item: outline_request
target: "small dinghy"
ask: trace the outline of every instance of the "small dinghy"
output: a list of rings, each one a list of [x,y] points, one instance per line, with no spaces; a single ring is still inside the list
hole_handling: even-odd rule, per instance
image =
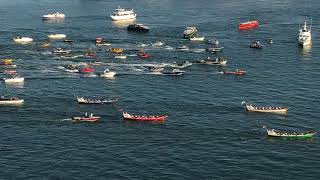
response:
[[[252,21],[249,21],[242,23],[239,24],[239,30],[247,30],[255,28],[259,26],[259,22],[256,20]]]
[[[215,52],[220,52],[225,48],[223,47],[209,47],[211,48],[207,48],[206,51],[206,52],[217,53]]]
[[[285,114],[287,113],[289,108],[287,107],[277,107],[279,106],[268,107],[254,106],[251,104],[247,104],[244,100],[241,104],[241,105],[245,105],[245,109],[250,112],[257,112],[270,113]]]
[[[101,37],[97,37],[95,42],[96,46],[110,46],[111,44],[112,43],[108,43],[105,39],[104,41],[104,38]]]
[[[24,99],[20,99],[17,97],[13,97],[7,98],[3,96],[1,96],[0,99],[0,105],[13,104],[22,104],[24,101]]]
[[[161,122],[165,121],[168,116],[162,115],[132,115],[126,112],[123,112],[123,117],[125,120],[129,120],[144,121],[161,121]]]
[[[137,56],[143,59],[146,59],[151,57],[151,55],[147,53],[142,50],[139,50],[141,51],[137,53]]]
[[[265,126],[262,127],[267,130],[267,135],[273,137],[277,137],[294,138],[310,138],[314,137],[317,133],[316,131],[297,132],[290,132],[280,131],[273,129],[269,129]]]
[[[80,71],[77,69],[77,65],[73,64],[68,64],[64,66],[64,67],[68,73],[69,72],[76,73]]]
[[[74,122],[96,122],[100,120],[100,117],[98,116],[93,116],[93,113],[87,114],[89,113],[85,113],[85,116],[81,117],[72,117],[72,120],[74,120]]]
[[[164,43],[160,41],[156,41],[155,43],[151,43],[152,47],[160,47],[164,45]]]
[[[88,65],[82,68],[78,69],[80,73],[86,74],[90,73],[94,73],[95,72],[95,68],[94,70],[90,65]]]
[[[77,99],[78,103],[83,104],[112,104],[117,102],[118,100],[118,98],[105,98],[97,99],[93,99],[82,97],[75,96]]]
[[[14,77],[7,78],[3,78],[4,82],[7,83],[20,83],[24,82],[24,78],[19,76],[12,76]]]
[[[182,46],[177,47],[177,50],[184,51],[188,51],[190,49],[186,46],[184,45],[180,45]]]
[[[114,58],[119,59],[126,59],[128,57],[126,55],[118,54],[120,55],[115,55]]]
[[[107,70],[104,70],[104,72],[100,74],[100,77],[109,78],[113,78],[116,74],[116,72],[112,71],[109,70],[109,69],[105,69]]]
[[[112,53],[119,53],[120,54],[124,52],[124,49],[120,48],[111,48],[108,50]]]
[[[65,14],[59,12],[55,12],[57,13],[43,15],[42,18],[43,20],[47,20],[60,19],[64,19],[65,18]]]
[[[181,69],[186,68],[192,65],[193,64],[187,61],[183,61],[181,62],[174,62],[173,64],[169,65],[169,66],[173,68],[177,68]]]
[[[66,54],[70,53],[72,51],[70,50],[59,48],[58,48],[54,50],[53,49],[52,53],[57,55]]]

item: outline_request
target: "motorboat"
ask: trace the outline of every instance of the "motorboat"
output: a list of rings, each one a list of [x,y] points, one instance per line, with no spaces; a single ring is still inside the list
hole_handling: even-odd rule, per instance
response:
[[[44,20],[59,19],[64,19],[65,18],[65,14],[59,12],[55,12],[57,13],[43,15],[42,18]]]
[[[242,23],[239,24],[239,30],[247,30],[251,29],[256,28],[259,26],[259,22],[256,20],[252,20],[254,21],[249,21]]]
[[[289,108],[287,107],[268,107],[254,106],[251,104],[247,104],[244,100],[241,104],[241,105],[245,105],[245,109],[250,112],[257,112],[270,113],[285,114],[287,113]]]
[[[135,13],[133,9],[126,9],[120,8],[120,7],[119,5],[117,9],[115,9],[115,11],[110,16],[113,21],[119,21],[128,20],[132,20],[136,19],[137,14]]]
[[[184,75],[185,71],[183,71],[179,69],[175,69],[177,68],[173,69],[166,69],[161,72],[163,75],[167,75],[176,76]]]
[[[160,73],[164,71],[166,69],[162,66],[149,66],[148,68],[149,72],[156,73]]]
[[[64,67],[68,73],[69,72],[75,73],[79,72],[78,67],[77,69],[77,65],[73,64],[68,64],[64,66]]]
[[[14,75],[18,72],[15,70],[9,70],[7,69],[3,71],[3,74]]]
[[[269,44],[273,44],[273,39],[271,38],[269,38],[265,41]]]
[[[300,28],[299,29],[298,41],[299,45],[304,46],[310,45],[311,43],[312,38],[311,33],[311,24],[308,28],[307,23],[306,21],[305,21],[303,26]]]
[[[93,73],[96,71],[89,65],[88,65],[84,67],[79,69],[78,67],[79,72],[85,74],[89,73]]]
[[[205,37],[190,37],[189,40],[192,41],[204,41],[205,39]]]
[[[149,32],[150,29],[148,29],[150,28],[142,24],[129,24],[127,28],[128,31],[143,32]]]
[[[66,43],[72,43],[75,42],[71,39],[64,39],[63,42]]]
[[[164,45],[164,43],[160,41],[156,41],[155,43],[151,43],[152,47],[160,47]]]
[[[51,52],[54,54],[60,55],[63,54],[67,54],[71,52],[71,50],[70,50],[59,48],[56,49]]]
[[[118,55],[114,55],[114,58],[119,59],[126,59],[128,57],[125,55],[120,54]]]
[[[57,40],[66,38],[66,35],[64,34],[52,34],[48,35],[48,38],[53,40]]]
[[[238,69],[234,71],[223,71],[223,74],[226,75],[245,75],[246,73],[246,71],[242,70],[238,70]]]
[[[211,44],[217,47],[218,45],[219,47],[219,40],[214,39],[210,39],[206,41],[208,42],[206,43]]]
[[[101,37],[97,37],[95,41],[96,46],[109,46],[112,44],[110,43],[109,43],[105,40],[103,40],[105,39]]]
[[[165,121],[168,116],[162,115],[132,115],[126,112],[123,112],[123,117],[125,120],[129,120],[144,121],[158,121],[162,122]]]
[[[20,83],[24,82],[24,78],[19,76],[12,76],[14,77],[4,78],[3,79],[5,83]]]
[[[24,101],[24,99],[20,99],[17,97],[13,97],[7,98],[3,96],[1,96],[0,99],[0,105],[3,105],[10,104],[8,105],[13,104],[22,104]]]
[[[250,44],[250,48],[262,49],[263,47],[263,45],[259,42],[261,41],[254,41]]]
[[[14,42],[22,44],[30,43],[33,42],[33,39],[29,37],[24,37],[18,36],[14,38],[13,37]]]
[[[106,69],[103,71],[104,72],[100,74],[100,77],[109,78],[113,78],[117,73],[113,71],[108,70],[110,69]]]
[[[183,35],[184,38],[188,39],[196,36],[198,31],[196,27],[192,26],[190,27],[188,27],[184,30]]]
[[[65,55],[61,55],[60,58],[63,59],[69,60],[76,59],[83,56],[84,55],[75,55],[67,54]]]
[[[96,53],[92,51],[88,51],[84,53],[84,57],[89,58],[95,58],[96,57]]]
[[[151,57],[151,55],[143,51],[141,51],[137,53],[137,56],[143,59],[146,59]]]
[[[119,53],[119,54],[124,52],[124,49],[120,48],[110,48],[109,51],[113,53]]]
[[[49,48],[51,44],[46,42],[41,44],[38,46],[41,48]]]
[[[192,65],[193,64],[187,61],[183,61],[181,62],[174,62],[173,64],[169,65],[169,66],[173,68],[177,68],[182,69],[188,67]]]
[[[267,135],[273,137],[277,137],[294,138],[310,138],[314,137],[317,133],[316,131],[297,132],[292,132],[280,131],[273,129],[269,129],[265,126],[262,127],[267,130]]]
[[[97,116],[93,116],[93,113],[87,114],[89,113],[85,113],[85,114],[82,118],[81,116],[79,117],[72,117],[72,121],[73,120],[76,122],[95,122],[99,121],[101,117]]]
[[[82,97],[80,97],[76,96],[77,100],[78,103],[83,104],[113,104],[117,102],[118,100],[118,98],[105,98],[97,99],[93,99]]]
[[[206,51],[207,52],[213,53],[220,52],[225,48],[223,47],[209,47],[211,48],[207,48]]]
[[[190,50],[189,49],[187,46],[183,45],[182,45],[178,47],[177,46],[177,50],[186,51]]]
[[[227,60],[226,59],[222,57],[218,57],[213,59],[209,57],[206,58],[208,59],[201,59],[196,61],[196,64],[202,64],[209,65],[213,65],[226,66],[227,62]]]
[[[3,59],[0,63],[0,66],[11,68],[15,68],[17,66],[15,65],[13,63],[12,64],[13,60],[9,58],[5,58],[7,59]]]

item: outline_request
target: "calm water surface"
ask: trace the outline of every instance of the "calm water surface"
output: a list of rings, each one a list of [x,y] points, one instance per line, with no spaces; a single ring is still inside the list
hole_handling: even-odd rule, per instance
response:
[[[20,107],[1,106],[0,137],[0,179],[7,179],[317,179],[320,175],[319,137],[306,140],[296,140],[268,138],[261,126],[266,125],[277,129],[297,131],[312,130],[319,130],[319,104],[320,84],[318,78],[320,74],[319,52],[319,15],[320,1],[314,0],[303,1],[295,0],[290,1],[238,0],[227,1],[217,0],[172,0],[156,1],[152,0],[134,1],[127,0],[119,1],[83,0],[57,1],[52,0],[30,1],[17,0],[7,1],[1,0],[0,19],[2,25],[0,31],[0,57],[12,57],[18,66],[16,70],[26,78],[25,83],[19,86],[0,84],[0,91],[3,95],[24,97],[25,103]],[[148,75],[144,65],[151,64],[170,63],[184,60],[193,61],[208,56],[203,52],[182,52],[160,48],[145,47],[153,57],[144,61],[134,56],[130,56],[125,60],[118,60],[105,50],[94,45],[94,37],[101,36],[106,38],[116,47],[126,48],[128,55],[135,55],[138,43],[150,43],[160,40],[174,48],[181,45],[186,45],[193,49],[204,49],[208,45],[204,43],[191,43],[181,39],[182,31],[189,25],[197,26],[199,33],[209,39],[219,39],[221,46],[225,47],[224,52],[217,55],[227,58],[229,66],[222,68],[194,65],[187,68],[184,76],[179,77]],[[152,29],[149,34],[127,33],[125,24],[113,23],[108,16],[118,5],[135,9],[138,14],[137,22],[147,25]],[[78,74],[66,73],[62,67],[67,63],[102,61],[103,65],[94,67],[100,73],[106,68],[115,69],[119,74],[115,79],[89,78],[80,78]],[[240,103],[244,100],[260,105],[278,105],[291,107],[287,116],[246,113]],[[59,47],[69,48],[78,53],[89,47],[98,53],[97,59],[80,58],[75,62],[62,60],[51,54],[52,49]],[[296,42],[299,22],[311,16],[313,21],[313,43],[310,49],[300,49]],[[140,114],[148,113],[159,114],[167,114],[170,118],[163,124],[130,122],[122,121],[122,110]],[[118,96],[120,101],[114,106],[108,105],[94,106],[80,105],[75,102],[74,94],[90,96]],[[60,41],[51,42],[53,47],[47,49],[40,49],[37,44],[47,40],[47,35],[52,33],[63,33],[75,41],[71,46]],[[101,123],[89,124],[85,123],[77,124],[71,122],[68,118],[86,112],[92,112],[102,117]],[[57,11],[67,14],[64,22],[41,22],[41,15]],[[252,19],[258,19],[261,25],[256,30],[241,32],[237,31],[237,24]],[[224,76],[218,73],[222,70],[231,70],[242,67],[249,73],[242,77]],[[36,41],[30,45],[16,45],[11,38],[19,35],[30,36]],[[247,48],[251,41],[257,39],[264,43],[264,49],[258,50]],[[271,36],[274,40],[274,45],[265,44],[265,40]]]

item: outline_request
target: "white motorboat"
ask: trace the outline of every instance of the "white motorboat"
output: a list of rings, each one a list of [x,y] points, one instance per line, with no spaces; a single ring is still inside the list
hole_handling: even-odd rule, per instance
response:
[[[121,55],[115,55],[114,58],[119,59],[126,59],[128,57],[125,55],[119,54]]]
[[[174,62],[173,64],[169,65],[169,67],[181,69],[188,67],[192,65],[193,64],[187,61],[182,61],[184,62]]]
[[[14,42],[19,43],[23,43],[21,44],[25,43],[29,43],[33,42],[33,39],[29,37],[23,37],[20,36],[13,38]]]
[[[66,35],[64,34],[52,34],[48,35],[48,38],[51,39],[62,39],[66,38]]]
[[[150,44],[154,47],[160,47],[164,45],[164,43],[160,41],[155,41],[157,42]]]
[[[64,19],[65,18],[65,14],[59,12],[55,12],[57,13],[43,15],[42,18],[43,20],[56,19]]]
[[[104,70],[104,71],[101,75],[100,73],[100,77],[111,78],[115,76],[116,74],[116,72],[112,71],[111,71],[108,69]]]
[[[299,45],[304,46],[310,45],[311,43],[312,36],[311,35],[311,24],[308,28],[307,23],[305,20],[303,27],[302,25],[302,28],[299,28],[299,32],[298,41]]]
[[[188,27],[184,30],[183,34],[184,38],[188,38],[195,37],[198,31],[196,27],[192,26],[193,27]]]
[[[192,41],[204,41],[205,39],[205,37],[190,37],[189,40]]]
[[[136,19],[136,14],[135,14],[133,9],[126,9],[120,8],[120,7],[119,5],[117,9],[115,9],[115,11],[110,16],[113,21],[119,21],[123,20]]]
[[[0,105],[11,104],[22,104],[24,101],[24,99],[20,99],[16,97],[13,97],[7,98],[3,96],[1,96],[0,99]]]
[[[12,76],[14,77],[7,78],[3,78],[4,82],[7,83],[19,83],[24,82],[24,78],[19,76]]]
[[[184,51],[188,51],[189,49],[187,46],[183,45],[180,46],[176,48],[179,50]]]
[[[212,59],[209,57],[206,58],[208,59],[201,59],[196,61],[197,64],[213,65],[224,66],[226,66],[227,62],[228,61],[223,58],[224,57],[219,57]]]
[[[53,49],[52,53],[60,55],[63,54],[67,54],[71,52],[71,50],[61,49],[63,48],[58,48],[54,50]]]
[[[77,65],[73,64],[68,64],[64,66],[65,70],[65,71],[73,73],[78,73],[79,71]]]

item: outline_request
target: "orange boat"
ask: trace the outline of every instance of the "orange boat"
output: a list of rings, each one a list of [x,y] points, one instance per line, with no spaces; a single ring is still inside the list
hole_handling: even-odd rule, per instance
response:
[[[149,114],[149,116],[141,115],[132,115],[126,112],[123,112],[123,118],[127,120],[145,121],[158,121],[163,122],[168,117],[164,115],[154,115],[150,116]]]
[[[239,30],[245,30],[255,28],[259,26],[259,22],[256,20],[252,21],[249,21],[242,23],[239,24]]]

